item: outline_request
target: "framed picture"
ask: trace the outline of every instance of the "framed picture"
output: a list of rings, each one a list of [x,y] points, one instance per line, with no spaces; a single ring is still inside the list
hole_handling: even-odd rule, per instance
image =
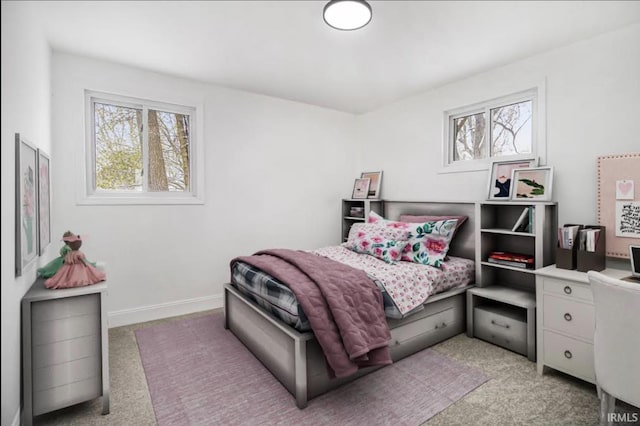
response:
[[[38,149],[37,163],[38,177],[38,215],[38,254],[43,255],[45,248],[51,243],[50,216],[50,159],[42,150]]]
[[[378,171],[374,172],[365,172],[361,173],[361,178],[370,178],[370,183],[368,191],[368,198],[372,198],[376,199],[380,198],[381,190],[382,175],[382,171]]]
[[[498,200],[509,201],[511,196],[510,192],[511,188],[511,180],[512,170],[516,169],[536,167],[537,165],[537,159],[532,158],[528,159],[507,161],[496,161],[492,162],[489,176],[488,191],[488,200]]]
[[[370,183],[371,182],[369,178],[360,178],[355,180],[352,197],[354,199],[367,199],[369,191]]]
[[[513,169],[511,179],[512,183],[511,196],[511,200],[527,200],[550,201],[552,196],[553,167],[537,167],[537,168],[519,169]]]
[[[16,197],[15,207],[16,211],[15,248],[15,260],[16,276],[21,276],[23,272],[37,257],[37,211],[36,207],[38,182],[37,163],[37,149],[29,142],[21,138],[20,134],[16,133],[15,137],[16,153],[15,173]]]

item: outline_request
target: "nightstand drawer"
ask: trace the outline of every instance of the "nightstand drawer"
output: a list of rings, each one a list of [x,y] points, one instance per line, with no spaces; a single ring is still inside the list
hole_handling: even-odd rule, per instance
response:
[[[95,314],[90,315],[76,316],[53,320],[37,322],[32,323],[32,344],[36,345],[49,343],[91,335],[100,334],[101,328],[101,318]]]
[[[544,363],[559,370],[591,382],[595,382],[594,361],[593,344],[586,343],[548,331],[544,331]]]
[[[91,356],[99,356],[101,352],[101,336],[97,334],[73,339],[70,339],[46,344],[33,346],[33,352],[32,357],[34,370],[51,365],[59,364]]]
[[[37,322],[98,313],[100,309],[100,299],[98,294],[94,294],[36,302],[32,304],[32,322]]]
[[[480,338],[522,354],[527,354],[527,334],[526,311],[515,307],[500,305],[486,305],[474,308],[474,335]]]
[[[102,383],[100,377],[95,377],[89,379],[33,393],[33,415],[35,416],[91,399],[95,398],[101,395],[102,391]]]
[[[586,303],[570,300],[552,295],[544,294],[544,312],[543,317],[544,323],[544,327],[556,330],[582,338],[593,341],[595,318],[595,309],[593,305]]]
[[[77,382],[94,378],[100,379],[101,369],[101,360],[99,356],[91,356],[60,364],[52,365],[34,370],[33,377],[33,390],[37,392]]]
[[[593,303],[593,297],[591,289],[587,284],[582,284],[571,281],[567,281],[545,277],[543,279],[544,291],[563,295],[568,297]]]

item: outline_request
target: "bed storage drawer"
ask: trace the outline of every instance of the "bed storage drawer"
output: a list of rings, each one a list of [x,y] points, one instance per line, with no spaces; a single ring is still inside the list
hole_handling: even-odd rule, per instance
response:
[[[479,306],[474,308],[474,335],[477,337],[527,356],[527,329],[526,310],[515,307],[506,305],[491,304]]]

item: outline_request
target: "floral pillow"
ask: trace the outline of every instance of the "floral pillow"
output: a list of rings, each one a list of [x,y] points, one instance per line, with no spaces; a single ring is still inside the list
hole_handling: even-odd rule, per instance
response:
[[[358,253],[369,254],[388,263],[392,264],[400,260],[409,241],[385,240],[378,236],[369,237],[367,234],[362,237],[357,237],[353,245],[349,245],[346,247]]]
[[[354,245],[358,239],[363,239],[366,235],[370,238],[374,237],[378,237],[383,240],[387,240],[406,241],[408,238],[408,229],[404,229],[384,226],[384,224],[364,223],[357,223],[352,225],[347,239],[346,246],[350,247]]]
[[[401,260],[439,267],[441,267],[448,251],[450,242],[456,229],[457,219],[434,221],[430,221],[423,223],[409,223],[386,220],[374,212],[371,212],[368,219],[369,223],[383,226],[389,229],[402,229],[408,231],[408,244],[406,245],[402,255]]]

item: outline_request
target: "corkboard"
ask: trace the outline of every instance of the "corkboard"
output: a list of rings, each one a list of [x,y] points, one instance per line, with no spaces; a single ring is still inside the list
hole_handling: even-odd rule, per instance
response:
[[[628,246],[632,244],[640,244],[640,238],[636,238],[640,224],[640,165],[640,153],[630,153],[626,154],[605,156],[598,157],[597,166],[598,190],[597,211],[599,225],[606,226],[606,255],[612,257],[629,258]]]

